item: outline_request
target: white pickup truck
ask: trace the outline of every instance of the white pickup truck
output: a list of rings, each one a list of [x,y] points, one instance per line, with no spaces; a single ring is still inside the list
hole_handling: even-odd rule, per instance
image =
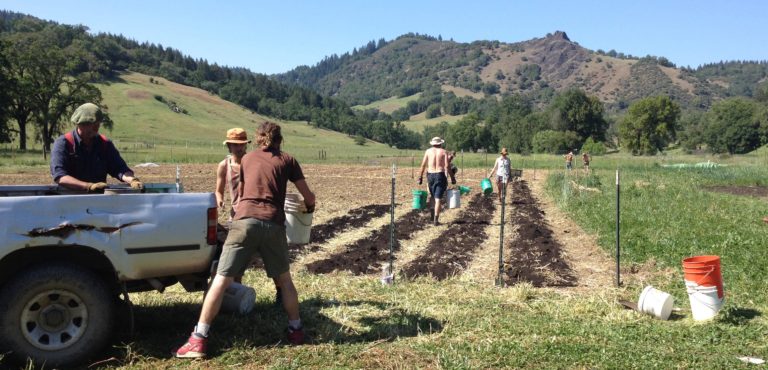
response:
[[[210,193],[179,193],[177,184],[147,184],[144,194],[123,194],[131,189],[119,188],[96,195],[75,194],[53,185],[0,186],[0,357],[7,356],[23,361],[28,357],[38,364],[61,366],[81,362],[108,344],[118,319],[118,306],[129,307],[128,292],[159,290],[179,282],[188,291],[204,291],[217,252],[216,239],[217,211],[214,194]]]

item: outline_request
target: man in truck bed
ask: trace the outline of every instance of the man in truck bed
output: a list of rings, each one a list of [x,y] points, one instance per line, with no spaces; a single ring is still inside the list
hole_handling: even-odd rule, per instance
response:
[[[51,160],[50,169],[54,182],[66,188],[94,193],[103,192],[107,186],[106,181],[107,174],[123,182],[128,183],[135,189],[141,189],[143,184],[134,174],[122,158],[112,142],[98,132],[104,114],[96,104],[86,103],[77,108],[70,121],[78,126],[74,130],[63,135],[55,140],[51,154]]]

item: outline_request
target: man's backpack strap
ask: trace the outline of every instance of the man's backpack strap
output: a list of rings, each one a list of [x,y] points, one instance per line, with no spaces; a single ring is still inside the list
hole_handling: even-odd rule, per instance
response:
[[[65,136],[67,146],[67,150],[70,155],[75,155],[75,140],[72,131],[68,131],[70,132],[65,133],[64,138]],[[101,153],[103,156],[106,152],[106,150],[108,138],[104,134],[99,134],[102,141],[100,145]]]

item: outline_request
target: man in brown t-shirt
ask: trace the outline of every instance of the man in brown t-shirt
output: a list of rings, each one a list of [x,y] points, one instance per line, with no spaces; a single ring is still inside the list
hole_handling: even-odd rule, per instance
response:
[[[282,140],[280,126],[271,122],[263,122],[257,130],[256,141],[258,148],[243,157],[240,168],[239,200],[235,208],[236,212],[220,258],[217,273],[205,298],[198,323],[188,341],[176,351],[176,357],[197,358],[206,356],[207,338],[211,323],[218,313],[225,291],[233,281],[233,277],[244,272],[254,253],[261,254],[268,277],[276,279],[281,289],[283,306],[288,316],[288,341],[293,344],[303,344],[304,334],[299,315],[298,295],[290,274],[286,235],[284,206],[287,182],[291,180],[302,195],[308,212],[313,212],[315,207],[315,197],[305,181],[301,168],[293,157],[279,150]]]

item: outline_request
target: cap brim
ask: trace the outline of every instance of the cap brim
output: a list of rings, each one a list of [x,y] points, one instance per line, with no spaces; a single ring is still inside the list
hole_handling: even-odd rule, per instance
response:
[[[223,143],[223,145],[226,145],[227,143],[240,144],[244,144],[252,142],[249,140],[225,140]]]

